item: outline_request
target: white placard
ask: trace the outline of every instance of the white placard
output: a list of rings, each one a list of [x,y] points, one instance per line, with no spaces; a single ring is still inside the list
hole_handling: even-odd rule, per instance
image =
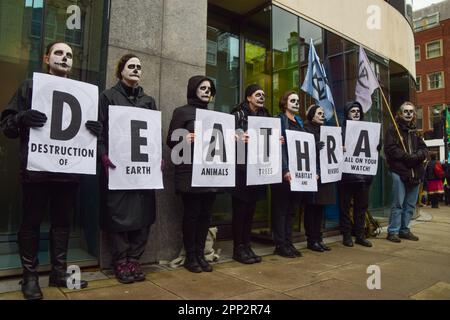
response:
[[[347,121],[345,143],[346,152],[344,154],[344,160],[343,173],[349,173],[367,175],[376,175],[378,166],[378,154],[377,147],[380,141],[380,136],[381,124],[377,123],[361,121]]]
[[[342,135],[342,128],[340,127],[320,126],[320,141],[324,142],[325,146],[320,151],[320,173],[321,183],[329,183],[333,182],[340,181],[342,177],[343,154]]]
[[[192,187],[235,187],[235,117],[229,114],[201,109],[196,109],[194,151],[194,159],[192,175]]]
[[[249,136],[247,158],[247,185],[260,185],[280,183],[282,179],[281,146],[280,138],[281,136],[281,122],[279,118],[248,116],[248,134]]]
[[[43,128],[31,128],[28,149],[28,155],[27,170],[65,173],[86,174],[95,175],[97,158],[97,138],[88,131],[85,124],[88,120],[96,121],[98,117],[98,87],[87,83],[41,73],[34,73],[33,78],[32,108],[46,114],[47,120]]]
[[[290,183],[292,191],[308,191],[315,192],[318,190],[317,183],[316,156],[316,152],[314,135],[309,133],[298,131],[286,130],[287,143],[289,162],[289,169],[292,179]]]
[[[116,190],[163,189],[163,181],[161,169],[162,152],[161,123],[161,112],[159,111],[127,106],[109,106],[109,157],[111,161],[116,167],[115,169],[109,168],[109,190]]]

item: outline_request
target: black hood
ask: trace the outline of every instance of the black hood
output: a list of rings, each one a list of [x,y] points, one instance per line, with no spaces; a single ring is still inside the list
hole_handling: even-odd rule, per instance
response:
[[[189,104],[198,106],[202,107],[206,107],[207,105],[208,104],[202,101],[198,98],[196,93],[199,86],[202,82],[206,80],[210,82],[211,86],[212,97],[216,95],[216,89],[213,81],[207,77],[205,76],[198,75],[190,78],[188,82],[187,91],[187,99]]]
[[[348,112],[354,107],[358,107],[360,111],[360,121],[364,121],[364,116],[363,109],[360,103],[356,101],[350,101],[352,102],[348,102],[345,106],[344,111],[345,120],[350,120],[348,117]]]

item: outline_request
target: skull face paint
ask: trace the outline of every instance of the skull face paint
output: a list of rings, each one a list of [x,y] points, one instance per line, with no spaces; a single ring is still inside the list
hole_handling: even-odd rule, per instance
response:
[[[414,106],[410,105],[403,105],[401,109],[401,113],[400,116],[405,122],[411,122],[413,119],[415,114],[415,110]]]
[[[208,103],[211,101],[212,95],[211,84],[208,80],[204,80],[206,81],[201,82],[197,89],[196,94],[199,99],[203,102]]]
[[[347,116],[349,120],[359,121],[361,118],[361,112],[359,107],[352,107],[349,111]]]
[[[49,67],[49,73],[53,75],[62,76],[67,76],[71,69],[73,64],[73,53],[71,47],[64,43],[56,43],[51,49],[50,53],[45,57],[44,61]]]
[[[299,96],[296,94],[290,94],[287,101],[287,110],[288,110],[293,113],[298,113],[299,111]]]
[[[323,108],[319,107],[317,109],[313,118],[312,121],[320,125],[323,125],[325,121],[325,113]]]
[[[250,105],[259,108],[263,108],[264,106],[265,98],[265,94],[263,90],[257,90],[249,97],[247,97],[247,99]]]
[[[141,63],[139,59],[135,57],[129,59],[125,65],[121,73],[122,77],[122,80],[128,85],[132,87],[137,85],[139,82],[141,78],[142,74],[142,68]]]

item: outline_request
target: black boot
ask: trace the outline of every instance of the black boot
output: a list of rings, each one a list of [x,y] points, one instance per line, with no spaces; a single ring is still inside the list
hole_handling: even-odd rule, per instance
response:
[[[202,271],[207,272],[212,272],[213,270],[212,266],[211,266],[205,258],[204,254],[197,254],[197,261],[200,266],[202,270]]]
[[[343,245],[349,247],[353,247],[354,245],[353,240],[351,234],[343,234]]]
[[[241,244],[234,248],[233,253],[233,259],[241,263],[246,264],[252,264],[256,262],[254,258],[250,255],[246,249],[245,245]]]
[[[255,263],[260,263],[262,260],[261,256],[256,255],[254,251],[252,249],[250,243],[248,243],[244,245],[245,247],[245,249],[250,257],[254,259]]]
[[[187,253],[186,256],[184,264],[184,267],[191,272],[196,273],[201,273],[202,271],[202,269],[199,264],[196,257],[195,253]]]
[[[19,248],[21,261],[23,269],[23,278],[21,282],[20,282],[23,295],[26,300],[39,300],[43,298],[43,294],[39,285],[39,279],[37,269],[38,264],[38,260],[37,256],[39,244],[39,233],[30,231],[26,232],[21,231],[18,235]]]
[[[69,228],[52,228],[50,231],[50,257],[52,268],[49,278],[49,287],[63,287],[67,288],[67,281],[70,276],[67,272],[67,254],[70,232]],[[80,284],[80,289],[86,288],[88,285],[87,281],[81,279]]]

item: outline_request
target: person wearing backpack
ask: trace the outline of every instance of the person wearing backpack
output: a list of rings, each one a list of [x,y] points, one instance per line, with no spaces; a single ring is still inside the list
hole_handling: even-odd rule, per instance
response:
[[[430,156],[431,160],[428,164],[426,169],[427,189],[432,208],[439,208],[439,199],[444,193],[443,183],[442,181],[445,176],[444,170],[440,162],[436,158],[436,154],[431,154]]]

